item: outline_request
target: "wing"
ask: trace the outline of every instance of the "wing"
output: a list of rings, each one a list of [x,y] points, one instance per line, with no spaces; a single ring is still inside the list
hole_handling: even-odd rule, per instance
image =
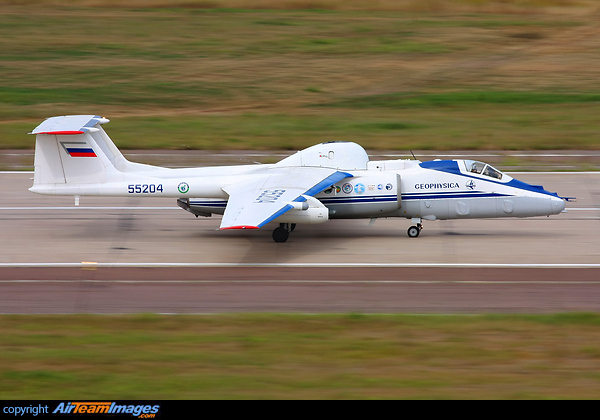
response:
[[[315,167],[287,167],[283,168],[270,168],[263,174],[255,176],[250,180],[237,184],[225,187],[224,191],[230,196],[221,222],[220,229],[254,229],[259,228],[292,209],[298,204],[307,200],[302,195],[313,196],[343,179],[354,175],[329,168]]]

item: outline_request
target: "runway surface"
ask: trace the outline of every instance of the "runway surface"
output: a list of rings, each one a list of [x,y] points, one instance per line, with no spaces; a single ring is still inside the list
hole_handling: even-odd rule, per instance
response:
[[[268,312],[363,312],[460,313],[600,311],[600,173],[542,173],[512,174],[519,179],[565,195],[578,197],[578,201],[567,205],[568,212],[548,218],[437,221],[426,223],[420,238],[410,239],[406,236],[409,219],[380,219],[371,226],[368,220],[331,221],[321,225],[298,226],[286,244],[273,243],[270,226],[256,231],[218,231],[219,217],[197,219],[177,207],[174,199],[81,197],[80,207],[74,207],[72,197],[47,197],[29,193],[32,173],[0,173],[0,313],[121,313],[144,312],[175,313]]]
[[[220,267],[216,268],[101,268],[92,271],[75,268],[4,268],[1,273],[6,279],[0,283],[0,308],[3,313],[214,313],[231,312],[372,313],[540,313],[600,310],[600,269],[498,268],[356,268],[287,268],[281,269],[257,267],[243,268]]]

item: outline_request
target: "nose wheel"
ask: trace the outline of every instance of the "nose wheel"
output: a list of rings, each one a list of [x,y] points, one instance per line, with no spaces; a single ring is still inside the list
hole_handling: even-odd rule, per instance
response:
[[[410,238],[414,238],[418,237],[423,227],[421,223],[418,223],[416,226],[412,226],[408,228],[407,233]]]
[[[273,231],[272,237],[275,242],[282,243],[287,241],[289,237],[290,232],[294,230],[296,225],[292,223],[281,223],[280,226]]]

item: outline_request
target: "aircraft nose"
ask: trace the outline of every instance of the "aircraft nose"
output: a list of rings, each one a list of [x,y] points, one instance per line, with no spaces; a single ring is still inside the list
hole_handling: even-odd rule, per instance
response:
[[[552,197],[551,200],[551,206],[552,214],[558,214],[562,212],[565,209],[566,203],[564,199],[557,197]]]

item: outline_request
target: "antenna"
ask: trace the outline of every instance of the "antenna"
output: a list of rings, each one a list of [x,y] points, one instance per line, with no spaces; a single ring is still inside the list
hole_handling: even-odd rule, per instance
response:
[[[413,152],[412,151],[411,149],[410,151],[411,155],[413,156],[414,160],[417,160]]]

